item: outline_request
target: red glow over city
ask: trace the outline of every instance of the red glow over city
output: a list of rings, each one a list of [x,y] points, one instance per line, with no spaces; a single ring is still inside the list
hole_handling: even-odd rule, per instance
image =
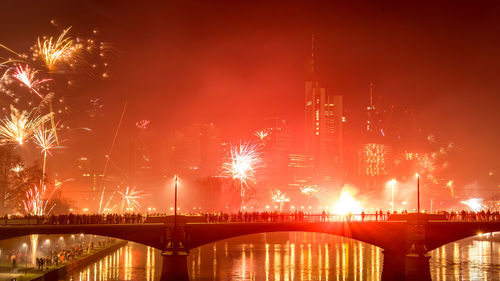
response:
[[[225,1],[145,1],[88,1],[32,3],[25,8],[14,2],[4,3],[0,41],[0,214],[8,218],[40,217],[63,225],[55,216],[97,217],[109,224],[130,220],[140,225],[152,217],[165,224],[173,216],[172,236],[180,237],[178,225],[201,218],[215,223],[247,222],[302,222],[307,220],[356,222],[393,220],[422,221],[420,215],[487,219],[500,211],[500,125],[498,69],[500,65],[500,4],[481,0],[479,4],[455,1],[410,3],[367,1],[356,2],[302,1],[252,1],[238,4]],[[422,256],[444,241],[412,245],[408,253]],[[186,240],[168,240],[175,252]],[[31,232],[31,244],[39,245],[38,232]],[[154,262],[154,251],[147,248],[148,263]],[[37,247],[31,248],[33,263]],[[132,255],[126,251],[126,264]]]

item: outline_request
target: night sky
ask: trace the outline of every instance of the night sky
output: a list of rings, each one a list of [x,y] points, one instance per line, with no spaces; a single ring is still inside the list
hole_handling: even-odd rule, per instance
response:
[[[476,180],[487,175],[490,170],[500,171],[499,159],[500,117],[499,109],[500,75],[500,3],[493,1],[323,1],[168,1],[45,1],[3,1],[0,36],[2,43],[18,50],[35,43],[37,35],[57,35],[63,27],[73,26],[72,35],[86,35],[97,29],[102,40],[112,43],[121,52],[113,61],[111,77],[103,81],[92,81],[80,87],[78,94],[101,98],[105,106],[104,117],[94,125],[93,146],[85,149],[96,152],[109,146],[123,103],[128,102],[123,128],[117,146],[117,155],[127,150],[126,138],[132,133],[137,120],[152,119],[152,129],[162,135],[198,122],[213,122],[222,129],[222,135],[232,140],[249,138],[265,117],[278,116],[286,119],[293,130],[297,149],[301,149],[304,118],[304,63],[309,51],[311,33],[317,35],[316,54],[321,84],[330,92],[343,95],[348,126],[360,126],[368,99],[369,82],[375,82],[375,97],[382,104],[415,111],[418,128],[435,135],[442,143],[454,142],[462,152],[457,163],[465,176],[464,182]]]

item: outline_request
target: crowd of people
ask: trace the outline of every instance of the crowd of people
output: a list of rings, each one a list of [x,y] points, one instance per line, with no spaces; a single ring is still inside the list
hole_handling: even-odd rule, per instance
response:
[[[445,215],[448,220],[452,220],[473,221],[499,221],[500,219],[500,212],[496,211],[491,212],[490,210],[484,211],[484,210],[477,212],[467,211],[464,210],[460,211],[443,211],[437,212],[444,215]]]
[[[44,265],[47,270],[53,263],[56,267],[61,263],[74,261],[75,257],[78,257],[82,255],[84,251],[84,247],[80,244],[75,246],[58,250],[51,250],[49,255],[45,257],[37,257],[36,260],[37,270],[44,270]]]
[[[83,255],[86,250],[93,250],[95,243],[91,241],[87,243],[81,242],[70,247],[61,248],[57,247],[55,249],[51,249],[46,255],[42,256],[36,258],[36,264],[37,270],[48,270],[50,266],[54,265],[57,266],[66,262],[72,262],[77,258]],[[99,247],[104,246],[109,243],[112,243],[116,240],[112,238],[103,238],[96,242]],[[12,261],[14,267],[15,267],[16,261]]]
[[[130,224],[143,223],[146,216],[139,213],[111,214],[67,214],[44,216],[32,216],[28,215],[22,216],[4,216],[4,224],[9,224],[9,219],[20,219],[27,220],[29,224],[48,224],[52,225],[83,224]]]
[[[405,209],[401,213],[379,210],[369,213],[362,212],[355,214],[351,213],[343,214],[333,214],[323,210],[321,213],[305,212],[301,210],[289,211],[279,211],[266,211],[238,212],[234,213],[224,212],[201,212],[194,214],[184,214],[182,215],[201,217],[201,220],[209,223],[232,222],[291,222],[314,221],[383,221],[388,220],[391,215],[396,214],[409,214]],[[35,216],[22,216],[13,217],[4,216],[4,224],[9,224],[9,219],[21,219],[28,220],[28,224],[70,225],[77,224],[139,224],[153,222],[147,218],[154,218],[171,216],[171,214],[160,213],[150,214],[133,213],[117,214],[70,214],[65,215]],[[500,213],[496,212],[484,211],[476,212],[461,210],[463,211],[441,211],[433,213],[444,215],[447,220],[480,221],[496,221],[500,220]]]

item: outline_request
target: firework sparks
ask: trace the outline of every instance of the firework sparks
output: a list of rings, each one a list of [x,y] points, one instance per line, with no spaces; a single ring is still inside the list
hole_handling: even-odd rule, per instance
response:
[[[232,178],[240,181],[243,185],[247,186],[249,181],[255,181],[255,169],[258,165],[260,163],[259,154],[255,145],[247,143],[232,147],[229,161],[223,164],[223,168],[226,174],[231,176]]]
[[[248,186],[248,181],[255,181],[255,168],[259,165],[260,161],[259,153],[256,146],[256,145],[248,143],[238,145],[231,148],[230,160],[223,164],[224,173],[231,176],[233,180],[239,180],[240,184],[241,208],[243,208],[244,201],[246,193],[246,189]]]
[[[55,148],[59,148],[56,145],[57,140],[53,130],[51,129],[45,129],[41,127],[43,126],[40,126],[35,129],[33,136],[33,140],[36,145],[40,147],[41,151],[44,155],[48,154],[51,155],[50,150]]]
[[[323,190],[324,189],[320,187],[315,185],[310,185],[302,187],[300,189],[303,194],[314,197],[314,198],[318,198],[320,194]]]
[[[282,210],[285,203],[290,201],[289,197],[288,199],[286,195],[286,194],[280,191],[280,190],[276,190],[272,192],[272,196],[271,198],[273,202],[279,203],[279,209]]]
[[[21,164],[16,164],[12,169],[11,167],[11,171],[16,172],[14,173],[18,174],[24,170],[24,166]]]
[[[138,210],[140,210],[141,205],[139,204],[138,200],[144,198],[144,194],[142,194],[142,191],[138,190],[137,191],[135,187],[131,188],[127,187],[124,193],[120,191],[118,193],[121,195],[122,199],[121,207],[121,211],[122,213],[125,207],[127,211],[128,211],[132,212]]]
[[[47,186],[43,185],[39,187],[35,185],[34,187],[29,189],[26,193],[23,201],[24,207],[25,212],[29,215],[38,216],[42,216],[46,214],[46,210],[48,201],[44,199],[46,191],[46,187]]]
[[[477,198],[473,198],[463,201],[461,201],[461,203],[467,205],[472,211],[477,212],[481,211],[482,207],[483,209],[483,205],[482,203],[483,199]]]
[[[147,129],[150,124],[151,121],[149,120],[140,120],[142,121],[137,121],[136,123],[136,127],[139,129],[143,130]]]
[[[38,37],[38,52],[45,64],[48,70],[54,70],[56,66],[59,62],[66,61],[71,58],[73,54],[79,47],[74,42],[71,38],[66,36],[71,27],[70,27],[62,31],[60,36],[56,40],[52,37],[42,40]]]
[[[269,131],[266,129],[262,130],[260,130],[255,132],[254,135],[260,139],[262,141],[268,137],[269,135]]]
[[[104,186],[101,192],[101,197],[100,199],[99,208],[98,212],[101,214],[106,214],[111,213],[111,212],[116,206],[117,205],[110,206],[110,202],[111,202],[116,191],[111,194],[107,200],[104,206],[103,205],[103,201],[105,193],[106,187]]]
[[[32,112],[20,111],[15,108],[11,105],[11,111],[10,118],[7,117],[0,121],[0,143],[7,144],[5,143],[17,144],[22,145],[34,132],[39,126],[49,119],[51,114],[49,114],[42,116],[32,116]]]
[[[279,190],[276,190],[272,192],[272,201],[275,202],[280,203],[284,202],[288,202],[290,199],[285,196],[287,195]]]
[[[19,65],[12,76],[20,82],[31,90],[42,99],[44,98],[39,92],[36,88],[37,88],[37,86],[46,82],[51,81],[51,79],[45,79],[39,80],[36,78],[36,74],[40,71],[35,70],[34,68],[30,68],[27,64],[23,69],[23,66]]]

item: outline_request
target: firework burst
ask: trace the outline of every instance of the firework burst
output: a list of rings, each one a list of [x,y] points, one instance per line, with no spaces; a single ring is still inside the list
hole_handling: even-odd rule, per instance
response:
[[[266,129],[262,130],[260,130],[255,132],[254,135],[262,141],[265,139],[269,136],[269,131]]]
[[[231,151],[230,158],[223,166],[224,173],[231,176],[233,180],[238,179],[243,185],[247,186],[249,181],[255,181],[255,171],[256,167],[260,164],[260,156],[258,151],[257,146],[249,143],[245,143],[238,146],[232,146]]]
[[[144,197],[143,191],[138,190],[137,191],[135,187],[131,188],[127,186],[126,190],[123,192],[119,191],[118,193],[120,194],[122,198],[121,207],[121,212],[123,212],[124,208],[128,211],[139,211],[141,206],[138,201]]]
[[[36,87],[46,82],[51,81],[51,79],[42,79],[40,80],[36,78],[36,74],[40,71],[38,71],[28,65],[26,65],[23,69],[23,66],[19,64],[12,75],[13,77],[24,85],[32,91],[42,99],[44,98],[39,92]]]
[[[472,198],[464,201],[461,201],[461,203],[467,205],[468,208],[474,212],[478,212],[482,210],[484,206],[482,202],[483,200],[484,199],[476,198]]]
[[[46,214],[46,211],[48,200],[45,200],[46,187],[47,186],[43,185],[39,187],[35,185],[34,187],[29,189],[26,193],[23,201],[24,207],[25,212],[29,215],[38,216],[42,216]]]
[[[53,130],[51,129],[45,129],[41,126],[40,126],[35,129],[35,130],[33,134],[33,142],[41,149],[41,153],[45,154],[51,155],[50,150],[57,148],[59,147],[57,145],[56,147],[57,140]]]
[[[11,112],[10,117],[11,118],[7,117],[0,121],[0,143],[5,144],[17,144],[21,145],[33,134],[35,130],[49,119],[51,114],[40,116],[39,115],[33,116],[33,112],[21,111],[18,110],[11,105]]]
[[[324,189],[321,187],[314,185],[307,185],[309,186],[304,186],[300,188],[301,192],[306,195],[311,196],[315,198],[318,198],[321,192],[323,192]]]
[[[55,70],[57,63],[68,61],[72,56],[75,51],[79,49],[79,45],[75,44],[73,40],[69,37],[66,36],[71,27],[70,27],[62,31],[60,36],[56,39],[52,37],[42,40],[38,37],[38,54],[41,58],[49,71]]]
[[[229,160],[223,164],[223,170],[225,174],[231,176],[233,180],[238,180],[240,184],[241,208],[243,209],[244,200],[246,195],[246,190],[248,187],[248,181],[255,182],[255,170],[260,163],[260,156],[256,145],[248,143],[238,145],[231,148],[231,152]]]
[[[15,166],[11,168],[11,171],[16,173],[17,174],[18,174],[24,170],[24,166],[21,164],[16,164]]]

